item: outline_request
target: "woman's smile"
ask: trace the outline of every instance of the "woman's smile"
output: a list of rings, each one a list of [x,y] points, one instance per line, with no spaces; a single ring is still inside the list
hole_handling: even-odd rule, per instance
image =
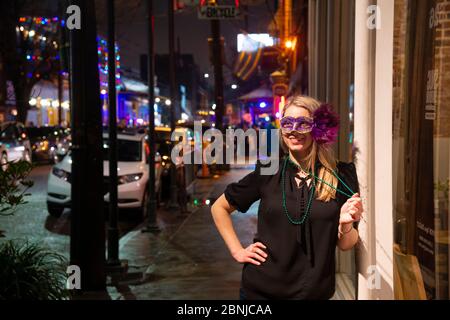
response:
[[[302,145],[304,144],[306,139],[305,138],[304,136],[297,136],[291,135],[288,137],[291,144],[294,145]]]

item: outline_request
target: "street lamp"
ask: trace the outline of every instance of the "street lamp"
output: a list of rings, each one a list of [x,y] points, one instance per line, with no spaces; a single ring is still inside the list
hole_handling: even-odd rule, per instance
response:
[[[231,89],[236,90],[238,86],[236,84],[232,84],[231,87]]]
[[[204,76],[204,78],[209,78],[209,74],[207,73],[205,73]]]
[[[291,50],[295,50],[297,39],[295,38],[293,39],[287,39],[285,42],[285,48]]]

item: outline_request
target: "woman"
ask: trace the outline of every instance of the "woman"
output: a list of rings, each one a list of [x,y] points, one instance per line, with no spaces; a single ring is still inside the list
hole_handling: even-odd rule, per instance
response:
[[[238,182],[228,185],[224,193],[212,206],[213,219],[233,258],[238,262],[244,264],[240,294],[241,299],[328,299],[333,296],[335,289],[335,249],[336,245],[342,250],[349,250],[358,242],[358,232],[356,226],[363,211],[362,203],[358,193],[359,187],[354,164],[339,162],[335,159],[331,146],[337,136],[339,121],[337,116],[328,105],[322,105],[311,97],[295,96],[288,100],[281,119],[281,145],[285,155],[279,157],[280,167],[276,175],[261,175],[261,163],[257,163],[255,170]],[[257,232],[253,244],[243,248],[234,230],[230,216],[233,211],[245,212],[256,200],[261,200],[259,208]]]

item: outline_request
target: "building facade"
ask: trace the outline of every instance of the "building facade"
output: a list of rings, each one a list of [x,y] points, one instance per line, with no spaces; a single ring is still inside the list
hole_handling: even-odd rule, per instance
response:
[[[342,122],[340,137],[336,150],[340,160],[355,161],[364,201],[365,213],[359,226],[360,242],[353,253],[338,253],[338,284],[358,299],[449,299],[450,292],[449,281],[449,239],[450,111],[450,0],[344,0],[338,1],[310,0],[308,4],[309,94],[338,107]]]

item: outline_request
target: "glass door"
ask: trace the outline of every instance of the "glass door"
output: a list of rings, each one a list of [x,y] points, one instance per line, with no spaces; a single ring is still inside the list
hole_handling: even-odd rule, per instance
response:
[[[449,299],[449,216],[450,134],[450,24],[447,18],[450,14],[449,2],[445,0],[395,0],[394,53],[393,141],[394,195],[394,290],[396,299]]]

